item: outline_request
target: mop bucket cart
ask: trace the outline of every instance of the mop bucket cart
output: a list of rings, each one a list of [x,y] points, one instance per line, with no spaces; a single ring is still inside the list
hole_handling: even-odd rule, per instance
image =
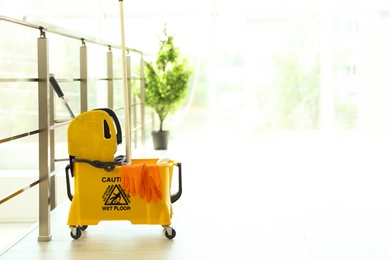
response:
[[[139,194],[130,197],[121,186],[121,168],[128,164],[125,156],[113,157],[121,140],[121,132],[119,122],[114,112],[109,109],[98,109],[82,113],[73,119],[68,126],[68,150],[70,162],[65,170],[68,196],[71,202],[67,225],[71,228],[70,236],[74,239],[80,238],[84,230],[91,225],[97,225],[100,221],[109,220],[127,220],[134,224],[142,224],[161,225],[165,230],[165,236],[169,239],[175,238],[176,232],[171,226],[171,219],[173,215],[172,204],[178,200],[182,193],[181,177],[182,173],[181,164],[171,159],[160,160],[157,158],[131,159],[131,165],[157,166],[161,182],[161,198],[157,201],[148,201]],[[171,189],[174,167],[178,167],[178,190],[175,194],[171,194]],[[73,177],[73,189],[71,183],[71,177]]]

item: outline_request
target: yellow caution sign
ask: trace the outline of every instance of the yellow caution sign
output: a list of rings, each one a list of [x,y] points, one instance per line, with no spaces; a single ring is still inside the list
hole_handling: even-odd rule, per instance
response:
[[[139,195],[133,196],[126,194],[120,185],[121,179],[120,172],[121,166],[115,167],[114,171],[108,172],[103,169],[97,168],[87,163],[79,162],[74,162],[74,194],[69,213],[68,222],[68,226],[78,226],[95,225],[104,220],[128,220],[134,224],[148,224],[171,225],[172,210],[170,190],[173,168],[176,162],[171,160],[165,164],[159,166],[159,170],[162,183],[162,199],[155,203],[149,203]],[[144,164],[155,165],[158,159],[132,159],[132,164]]]

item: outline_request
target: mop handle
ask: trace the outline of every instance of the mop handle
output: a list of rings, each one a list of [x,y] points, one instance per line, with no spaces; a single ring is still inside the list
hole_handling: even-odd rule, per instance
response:
[[[124,118],[125,128],[125,139],[126,159],[127,157],[129,161],[131,157],[131,115],[129,111],[130,105],[129,99],[130,95],[127,83],[127,74],[126,55],[125,34],[124,21],[123,0],[119,0],[120,22],[121,31],[122,61],[123,80],[124,100],[124,112],[125,120]]]
[[[68,111],[71,117],[71,118],[75,118],[74,114],[73,113],[68,104],[68,99],[66,98],[65,97],[58,83],[54,77],[52,76],[50,76],[49,80],[53,88],[57,94],[60,99],[61,99],[63,104],[64,104]]]
[[[64,95],[58,83],[54,77],[52,76],[50,76],[49,80],[53,88],[57,94],[60,99],[64,98]]]

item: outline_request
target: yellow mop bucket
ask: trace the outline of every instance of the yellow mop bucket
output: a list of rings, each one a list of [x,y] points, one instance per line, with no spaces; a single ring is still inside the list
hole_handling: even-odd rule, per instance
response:
[[[71,162],[66,169],[68,197],[72,201],[68,218],[68,224],[71,229],[71,238],[78,239],[81,235],[81,231],[86,229],[87,225],[95,225],[104,220],[128,220],[133,224],[153,224],[162,225],[165,229],[166,238],[172,239],[176,234],[175,230],[170,227],[173,213],[172,204],[181,197],[181,164],[173,160],[167,160],[158,165],[158,158],[144,159],[131,159],[131,165],[138,165],[142,164],[146,166],[157,165],[160,173],[162,198],[156,203],[152,201],[148,202],[145,198],[141,198],[139,194],[132,196],[128,195],[121,186],[121,169],[126,163],[123,158],[119,160],[113,157],[117,146],[118,132],[120,133],[120,126],[113,110],[104,109],[85,112],[73,119],[68,128],[68,150]],[[171,196],[171,186],[174,165],[178,167],[179,191]],[[71,195],[69,169],[74,178],[74,191]]]

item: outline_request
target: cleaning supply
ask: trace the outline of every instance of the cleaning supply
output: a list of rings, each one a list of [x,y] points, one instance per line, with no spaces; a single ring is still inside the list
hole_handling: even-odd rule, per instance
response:
[[[157,162],[156,164],[159,165],[161,165],[169,163],[169,158],[160,158]]]
[[[155,165],[137,164],[132,165],[123,165],[121,168],[121,186],[124,191],[132,196],[139,194],[141,198],[146,200],[149,204],[152,200],[155,203],[162,199],[162,184],[160,175],[159,170],[159,166]]]
[[[153,200],[154,204],[155,203],[162,199],[162,185],[159,171],[159,167],[156,165],[147,165],[146,167],[146,171],[144,176],[143,183],[141,190],[141,198],[145,198],[145,196],[148,203],[149,203]]]
[[[145,172],[145,169],[146,165],[144,164],[139,164],[137,165],[123,165],[121,168],[121,186],[124,191],[132,196],[134,196],[138,194],[140,194]]]

